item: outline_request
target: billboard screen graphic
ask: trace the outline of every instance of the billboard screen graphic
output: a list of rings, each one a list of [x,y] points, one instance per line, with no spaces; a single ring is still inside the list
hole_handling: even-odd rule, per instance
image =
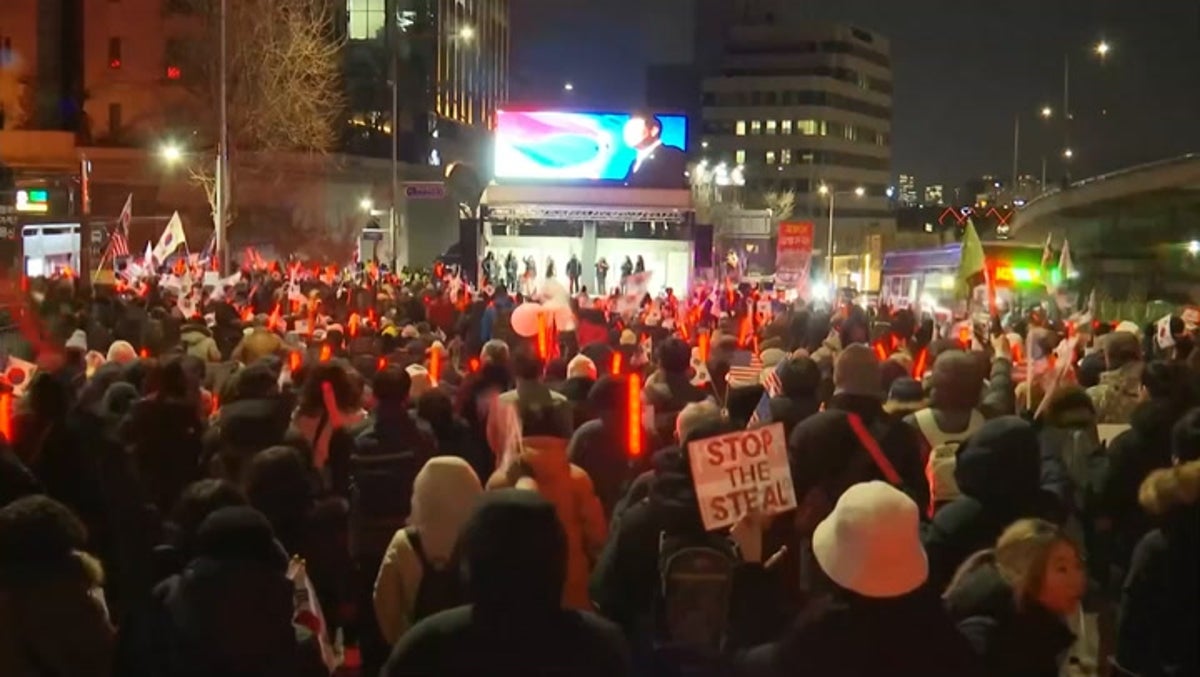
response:
[[[683,115],[546,111],[499,111],[495,152],[495,179],[504,183],[610,183],[616,185],[673,188],[686,186],[687,119]]]

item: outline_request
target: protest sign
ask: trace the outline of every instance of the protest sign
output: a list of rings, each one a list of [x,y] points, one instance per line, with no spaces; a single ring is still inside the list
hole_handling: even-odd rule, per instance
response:
[[[688,443],[688,451],[698,502],[705,529],[715,530],[735,523],[740,517],[753,510],[769,515],[785,512],[797,506],[787,457],[783,426],[779,423],[752,430],[741,431]]]

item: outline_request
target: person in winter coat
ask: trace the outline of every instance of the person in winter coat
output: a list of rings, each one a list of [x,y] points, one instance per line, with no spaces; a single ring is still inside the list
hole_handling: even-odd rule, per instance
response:
[[[210,474],[219,475],[235,483],[242,482],[242,472],[252,456],[263,449],[284,444],[306,451],[310,448],[307,442],[298,432],[290,430],[291,408],[288,399],[279,392],[279,375],[266,362],[258,362],[238,371],[226,382],[220,408],[205,433],[204,440],[203,464]]]
[[[208,327],[201,322],[190,322],[183,325],[180,336],[184,352],[207,362],[222,362],[222,354]]]
[[[204,677],[210,675],[254,675],[258,677],[314,677],[329,674],[321,660],[319,649],[309,628],[293,623],[295,586],[287,576],[288,559],[265,517],[250,507],[224,507],[210,514],[199,527],[194,544],[194,555],[182,572],[157,585],[149,607],[121,627],[122,641],[130,646],[116,666],[116,674],[132,677]]]
[[[593,481],[606,516],[611,515],[614,507],[623,494],[631,475],[624,403],[627,390],[624,379],[605,375],[593,387],[589,397],[589,408],[600,415],[597,419],[589,421],[576,429],[568,448],[570,461],[584,470]]]
[[[552,390],[541,380],[545,362],[528,347],[516,351],[512,362],[515,387],[499,396],[500,402],[515,407],[521,417],[522,425],[531,434],[543,434],[560,436],[568,440],[573,430],[573,409],[565,396]],[[533,429],[540,425],[538,421],[544,422],[545,427],[538,431]]]
[[[706,535],[699,509],[686,450],[687,442],[734,431],[734,427],[722,418],[718,409],[710,403],[696,403],[686,408],[679,418],[687,420],[687,427],[677,445],[657,452],[652,461],[654,469],[648,480],[648,496],[631,504],[614,525],[614,532],[605,544],[590,581],[591,595],[600,614],[621,626],[633,648],[635,663],[641,674],[653,666],[654,609],[661,582],[659,571],[660,539],[664,534],[674,539],[702,538]]]
[[[111,674],[114,635],[103,593],[103,573],[100,563],[82,550],[87,540],[85,526],[64,505],[43,495],[32,495],[17,500],[0,509],[0,629],[0,673],[6,677],[39,677],[46,674],[67,677],[91,677]]]
[[[735,587],[730,634],[736,639],[738,674],[750,677],[782,677],[802,673],[832,677],[864,677],[868,675],[907,675],[968,677],[979,674],[970,649],[943,612],[937,595],[927,587],[927,563],[918,534],[920,510],[910,497],[884,482],[873,481],[853,485],[842,494],[832,512],[817,526],[811,547],[820,573],[828,579],[827,592],[808,601],[789,628],[776,640],[770,626],[763,623],[763,609],[772,605],[772,586],[744,586],[740,592]],[[762,534],[744,523],[735,525],[731,533],[748,567],[765,576]]]
[[[430,459],[415,479],[412,497],[412,513],[407,527],[397,531],[388,547],[376,577],[373,600],[376,617],[383,638],[390,647],[415,624],[424,618],[465,601],[464,591],[460,584],[456,546],[461,532],[482,494],[481,484],[471,467],[462,459],[443,456]],[[445,606],[447,596],[452,598],[450,606]]]
[[[470,605],[448,610],[421,621],[400,638],[381,676],[386,677],[489,677],[502,674],[569,675],[576,677],[623,677],[628,674],[628,651],[617,627],[589,612],[562,608],[561,591],[567,576],[567,540],[555,507],[532,491],[505,490],[486,494],[466,526],[461,541]]]
[[[574,426],[575,430],[600,413],[588,407],[588,397],[597,380],[598,372],[596,363],[586,356],[581,354],[571,359],[567,366],[567,378],[557,390],[571,402]]]
[[[910,427],[895,421],[882,410],[881,374],[879,361],[873,350],[863,344],[854,344],[839,353],[834,368],[834,394],[826,409],[802,421],[795,427],[788,440],[788,455],[797,498],[801,502],[810,489],[821,486],[831,507],[847,486],[861,482],[885,478],[884,472],[874,461],[850,423],[850,415],[856,415],[901,479],[902,489],[921,505],[928,505],[929,489],[919,452],[916,434]]]
[[[513,487],[535,490],[554,505],[567,537],[567,571],[562,593],[564,608],[585,610],[592,608],[588,590],[588,580],[591,569],[607,539],[607,524],[602,505],[596,495],[592,480],[584,470],[568,462],[566,440],[554,437],[525,437],[520,440],[518,452],[507,466],[502,465],[486,484],[489,490]]]
[[[654,432],[661,439],[670,439],[673,433],[675,418],[684,407],[690,403],[704,401],[709,396],[705,390],[693,384],[689,372],[691,365],[691,349],[687,343],[678,338],[669,338],[658,346],[658,369],[646,382],[644,389],[644,397],[647,403],[655,409]]]
[[[1138,495],[1142,481],[1154,470],[1171,466],[1171,430],[1194,402],[1189,373],[1183,364],[1156,361],[1145,365],[1142,371],[1139,399],[1129,418],[1130,429],[1111,441],[1107,452],[1108,466],[1100,478],[1091,517],[1112,526],[1109,531],[1112,544],[1110,565],[1122,571],[1126,568],[1136,544],[1153,526],[1152,520],[1146,515],[1139,504]]]
[[[1062,669],[1062,662],[1075,639],[1065,619],[1080,613],[1080,604],[1086,589],[1086,577],[1079,549],[1061,528],[1044,520],[1022,519],[1005,529],[993,548],[978,553],[965,562],[945,594],[946,609],[981,660],[987,677],[1057,677]]]
[[[963,562],[973,554],[992,545],[1008,525],[1021,518],[1043,518],[1059,524],[1066,520],[1065,509],[1054,494],[1044,489],[1042,481],[1042,461],[1036,429],[1018,417],[1002,417],[988,422],[958,451],[955,477],[961,495],[938,511],[924,530],[923,541],[930,561],[930,578],[937,589],[943,589]]]
[[[421,396],[417,401],[416,412],[419,420],[428,425],[434,436],[439,455],[455,456],[467,462],[475,472],[477,477],[485,472],[487,477],[495,469],[492,455],[485,442],[474,436],[468,424],[454,413],[454,406],[450,397],[440,390],[433,390]]]
[[[301,389],[297,407],[292,419],[292,426],[308,444],[312,454],[312,464],[322,475],[325,486],[342,495],[348,493],[349,458],[354,449],[356,434],[367,414],[362,407],[362,383],[357,374],[351,374],[350,367],[339,361],[313,365]],[[332,401],[326,401],[325,384],[332,390]]]
[[[1161,526],[1147,534],[1136,547],[1121,599],[1114,661],[1125,674],[1153,677],[1169,677],[1200,674],[1196,637],[1200,635],[1196,600],[1200,598],[1197,573],[1200,569],[1200,460],[1192,460],[1170,468],[1155,471],[1142,483],[1140,501],[1146,513],[1158,519]],[[1200,446],[1200,437],[1197,433],[1197,414],[1193,412],[1186,430],[1178,436],[1187,438],[1193,457]]]
[[[822,379],[820,371],[815,362],[809,357],[793,357],[784,361],[776,367],[776,372],[782,391],[770,401],[771,422],[783,423],[785,435],[789,435],[800,422],[817,413],[821,407],[817,393]]]
[[[1100,424],[1129,424],[1133,412],[1140,400],[1141,373],[1143,368],[1141,346],[1136,334],[1123,331],[1117,331],[1105,336],[1103,349],[1107,370],[1100,375],[1098,384],[1087,391],[1095,404]]]
[[[499,285],[496,289],[491,300],[481,318],[481,340],[485,343],[495,338],[507,340],[515,336],[512,331],[510,316],[517,305],[504,285]]]

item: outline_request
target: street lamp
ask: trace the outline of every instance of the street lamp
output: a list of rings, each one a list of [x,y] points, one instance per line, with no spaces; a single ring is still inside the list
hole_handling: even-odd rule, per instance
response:
[[[563,89],[568,92],[570,92],[574,91],[574,84],[568,81],[564,85]]]
[[[1042,107],[1040,114],[1042,118],[1047,120],[1051,118],[1053,114],[1053,111],[1051,107],[1047,105]]]
[[[1066,148],[1063,153],[1063,157],[1068,160],[1072,158],[1074,154],[1072,148]]]
[[[866,195],[866,188],[860,185],[851,191],[835,191],[824,183],[819,186],[818,191],[820,195],[828,197],[829,203],[829,211],[827,241],[828,250],[826,254],[827,264],[827,275],[828,281],[831,285],[834,279],[833,258],[835,251],[834,228],[834,222],[835,200],[837,195],[850,196],[861,198]]]
[[[1102,60],[1106,57],[1111,50],[1111,45],[1102,39],[1095,47],[1095,53],[1100,56]]]
[[[365,212],[370,213],[373,211],[374,205],[373,200],[369,198],[363,198],[360,202],[360,208]]]
[[[183,152],[179,145],[173,142],[167,142],[162,145],[159,150],[159,155],[163,161],[170,165],[176,165],[183,157]]]
[[[458,36],[465,41],[470,41],[474,39],[475,35],[475,29],[469,25],[463,25],[458,32]]]

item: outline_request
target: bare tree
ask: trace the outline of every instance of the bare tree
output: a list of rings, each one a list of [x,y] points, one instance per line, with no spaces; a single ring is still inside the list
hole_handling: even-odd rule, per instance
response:
[[[227,96],[231,178],[236,176],[238,151],[323,153],[333,148],[338,140],[339,121],[344,108],[341,74],[342,43],[329,0],[236,0],[228,2]],[[201,143],[214,148],[218,137],[220,78],[219,34],[220,28],[220,0],[189,0],[192,12],[200,18],[200,38],[188,43],[187,53],[180,56],[185,62],[186,83],[201,104],[192,114]],[[190,169],[193,180],[204,188],[212,206],[214,199],[213,154]]]
[[[765,207],[771,210],[774,219],[779,222],[789,219],[793,215],[796,204],[796,195],[794,191],[790,190],[776,192],[766,192],[762,197]]]

